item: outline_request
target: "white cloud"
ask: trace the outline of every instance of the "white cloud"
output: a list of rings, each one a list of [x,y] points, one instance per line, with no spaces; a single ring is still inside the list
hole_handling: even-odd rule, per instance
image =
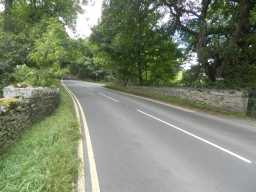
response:
[[[3,12],[4,10],[4,5],[2,4],[0,4],[0,12]]]
[[[91,28],[96,25],[101,17],[102,12],[102,8],[103,0],[90,0],[86,6],[83,6],[84,13],[78,15],[77,22],[75,29],[75,31],[72,31],[72,30],[68,28],[67,31],[70,36],[74,38],[83,37],[88,37],[91,33]]]

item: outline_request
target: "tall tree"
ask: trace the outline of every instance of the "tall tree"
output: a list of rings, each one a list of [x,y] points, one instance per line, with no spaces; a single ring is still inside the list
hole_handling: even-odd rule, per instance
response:
[[[116,77],[122,80],[126,84],[130,81],[141,85],[152,82],[152,78],[168,77],[162,79],[166,83],[173,77],[178,67],[177,53],[178,53],[177,49],[170,36],[162,31],[160,25],[158,25],[161,16],[156,7],[155,1],[151,0],[144,0],[140,1],[134,0],[130,1],[126,0],[113,0],[105,2],[102,20],[100,24],[95,29],[91,37],[91,39],[99,45],[99,47],[109,55],[111,59],[112,68]],[[154,75],[155,73],[159,73],[163,73],[158,75]],[[158,69],[158,68],[163,70],[152,71]]]
[[[53,63],[51,58],[55,57],[54,62],[59,60],[61,53],[51,48],[59,48],[58,50],[64,49],[68,46],[61,45],[65,43],[65,37],[62,43],[56,43],[59,37],[55,34],[55,36],[49,34],[49,28],[52,28],[53,20],[56,25],[61,26],[62,33],[66,35],[64,25],[72,26],[75,22],[77,14],[81,11],[80,0],[4,0],[0,0],[0,4],[4,5],[4,10],[0,15],[0,40],[0,87],[9,82],[12,73],[17,65],[21,65],[25,64],[31,67],[37,67],[44,64],[48,61],[49,65]],[[40,53],[43,53],[42,47],[45,50],[50,50],[46,58],[42,59]],[[46,44],[45,42],[50,42],[45,40],[47,37],[52,38],[50,43]],[[41,57],[41,59],[36,59],[36,55]],[[52,53],[58,53],[57,56]],[[55,42],[57,46],[53,46]]]
[[[9,32],[11,32],[13,28],[13,23],[12,19],[11,12],[13,6],[14,0],[3,0],[5,1],[0,2],[4,4],[4,23],[3,25],[4,31]]]
[[[218,77],[224,78],[226,82],[235,81],[245,84],[248,79],[248,73],[236,73],[243,68],[243,72],[253,68],[249,67],[254,65],[255,56],[252,55],[248,56],[248,48],[254,46],[253,41],[249,40],[255,31],[255,24],[250,22],[250,13],[255,5],[255,0],[222,0],[218,1],[214,0],[203,0],[199,1],[187,0],[161,0],[159,6],[168,7],[170,16],[168,27],[170,31],[178,33],[189,46],[187,47],[197,53],[200,66],[203,68],[210,82],[215,82]]]

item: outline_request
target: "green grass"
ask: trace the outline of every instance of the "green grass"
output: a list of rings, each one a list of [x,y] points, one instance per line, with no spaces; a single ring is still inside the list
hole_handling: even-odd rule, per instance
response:
[[[61,88],[61,101],[59,106],[55,112],[50,116],[41,121],[36,123],[30,128],[26,130],[21,138],[16,143],[16,144],[9,148],[8,151],[0,156],[0,192],[72,192],[73,184],[77,176],[77,172],[79,163],[77,156],[77,149],[78,141],[80,137],[79,132],[78,123],[76,119],[71,98]]]
[[[115,90],[116,90],[137,95],[161,101],[174,105],[179,106],[190,109],[195,110],[206,112],[210,114],[219,115],[223,115],[236,117],[241,118],[247,118],[245,113],[233,112],[226,111],[222,109],[212,106],[207,105],[206,103],[200,102],[195,102],[188,100],[183,99],[178,97],[165,96],[158,94],[154,93],[142,92],[135,90],[131,89],[128,87],[112,84],[107,84],[105,87]]]

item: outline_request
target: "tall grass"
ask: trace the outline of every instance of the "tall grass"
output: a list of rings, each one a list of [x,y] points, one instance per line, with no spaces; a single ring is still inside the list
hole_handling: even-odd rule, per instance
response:
[[[61,98],[60,105],[52,115],[39,122],[35,123],[32,127],[26,130],[21,139],[6,152],[0,156],[0,192],[71,192],[73,187],[73,183],[76,178],[78,167],[77,148],[79,137],[79,130],[77,121],[75,115],[71,98],[61,88]]]

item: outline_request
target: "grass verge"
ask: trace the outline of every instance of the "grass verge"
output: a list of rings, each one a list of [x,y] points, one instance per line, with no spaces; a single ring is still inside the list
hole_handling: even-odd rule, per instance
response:
[[[77,176],[78,167],[79,163],[77,155],[77,147],[80,136],[78,124],[73,107],[73,104],[71,99],[63,89],[61,89],[61,97],[60,105],[52,115],[39,122],[35,123],[31,128],[26,130],[21,138],[5,153],[0,156],[0,192],[72,192],[73,184]]]
[[[177,97],[166,96],[154,93],[142,92],[135,90],[131,88],[113,84],[106,84],[105,87],[111,89],[128,93],[153,99],[161,101],[174,105],[179,106],[197,111],[201,111],[206,112],[210,114],[218,115],[222,115],[235,117],[244,118],[248,118],[245,113],[233,112],[225,111],[225,110],[212,106],[207,105],[206,103],[200,102],[196,102],[188,100],[187,100]]]

